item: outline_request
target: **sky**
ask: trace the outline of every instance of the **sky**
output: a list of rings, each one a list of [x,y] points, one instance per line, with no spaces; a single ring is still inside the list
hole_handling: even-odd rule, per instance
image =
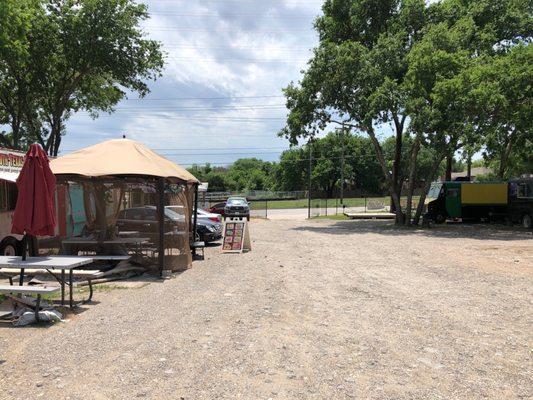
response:
[[[270,161],[277,160],[281,152],[289,146],[288,141],[276,136],[284,124],[287,112],[282,91],[291,81],[298,81],[318,41],[313,22],[321,12],[321,0],[146,0],[151,18],[142,24],[148,37],[161,42],[166,56],[166,65],[161,78],[150,84],[151,93],[141,100],[134,95],[118,104],[114,114],[102,114],[94,121],[86,112],[80,112],[67,121],[67,132],[62,141],[60,155],[108,139],[125,137],[142,142],[173,161],[186,166],[209,162],[214,165],[225,166],[239,158],[255,157]]]

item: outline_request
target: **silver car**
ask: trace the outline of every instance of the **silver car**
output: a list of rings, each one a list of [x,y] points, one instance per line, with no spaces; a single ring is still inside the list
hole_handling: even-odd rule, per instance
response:
[[[241,197],[229,197],[226,202],[224,210],[225,217],[246,217],[248,221],[250,218],[250,208],[249,204],[245,198]]]

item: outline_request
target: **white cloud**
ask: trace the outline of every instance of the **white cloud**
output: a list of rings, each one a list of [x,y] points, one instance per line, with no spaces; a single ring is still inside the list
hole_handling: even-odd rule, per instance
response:
[[[147,0],[152,17],[144,25],[151,38],[160,40],[168,57],[163,77],[151,86],[152,92],[144,101],[123,101],[117,108],[117,112],[110,116],[104,115],[95,122],[81,112],[68,123],[62,147],[67,150],[83,147],[108,138],[126,135],[158,149],[203,149],[211,155],[200,155],[201,151],[180,151],[196,155],[184,156],[171,155],[172,159],[180,163],[229,162],[246,155],[230,150],[228,155],[213,155],[225,148],[281,148],[287,146],[287,142],[276,137],[286,114],[283,97],[243,98],[253,96],[282,96],[281,89],[291,81],[297,80],[317,41],[312,22],[320,12],[320,1],[286,0],[259,1],[247,0],[206,1],[202,2],[180,1],[164,2]],[[251,150],[249,155],[271,160],[277,159],[277,153],[254,154],[260,150]],[[168,150],[167,154],[180,152]],[[247,106],[261,106],[254,109]],[[189,100],[176,100],[185,97]],[[151,99],[170,99],[164,101]]]

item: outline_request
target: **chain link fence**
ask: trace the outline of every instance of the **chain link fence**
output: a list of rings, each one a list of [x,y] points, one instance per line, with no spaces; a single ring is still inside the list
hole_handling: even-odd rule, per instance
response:
[[[310,202],[307,196],[307,192],[264,192],[257,191],[244,194],[220,193],[208,193],[204,198],[200,198],[200,207],[213,212],[221,213],[228,196],[239,196],[246,197],[250,204],[250,213],[252,218],[268,218],[277,215],[287,215],[310,216],[311,218],[341,215],[346,212],[363,213],[373,213],[390,212],[390,196],[370,196],[350,197],[344,198],[342,202],[340,197],[328,198],[312,198]],[[418,196],[413,198],[413,211],[418,206]],[[408,198],[402,197],[400,203],[404,209]]]

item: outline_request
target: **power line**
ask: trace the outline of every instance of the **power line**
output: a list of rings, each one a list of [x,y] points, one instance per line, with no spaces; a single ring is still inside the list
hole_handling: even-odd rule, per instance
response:
[[[211,162],[207,161],[205,162],[201,162],[189,164],[181,164],[187,166],[196,166],[201,167],[201,164],[220,165],[231,165],[235,162]],[[311,159],[308,156],[307,158],[302,158],[287,160],[271,161],[273,162],[280,163],[307,162]],[[367,155],[355,156],[344,156],[345,159],[359,159],[376,158],[372,153]],[[341,159],[341,157],[312,157],[311,160],[313,161],[322,160],[334,160]]]
[[[315,34],[315,32],[311,27],[306,29],[278,29],[262,30],[248,31],[243,29],[233,30],[226,30],[225,33],[229,33],[233,32],[238,33],[249,32],[254,34],[267,33],[293,33],[297,32],[306,33],[311,33]],[[176,27],[156,28],[148,26],[143,26],[142,28],[148,29],[151,31],[159,32],[174,31],[180,31],[203,32],[214,32],[220,34],[220,30],[218,29],[205,28],[189,27]]]
[[[157,151],[182,151],[213,150],[218,150],[216,151],[223,150],[275,150],[273,149],[282,150],[286,150],[286,147],[241,147],[227,148],[213,147],[211,148],[202,147],[198,148],[153,148],[150,150]],[[77,151],[81,149],[63,149],[60,151]],[[187,153],[183,155],[188,155]]]
[[[164,98],[142,98],[122,99],[129,101],[164,101],[185,100],[219,100],[242,99],[250,99],[273,98],[286,98],[282,95],[267,95],[265,96],[231,96],[209,97],[186,97]]]
[[[196,45],[192,44],[188,45],[180,43],[170,43],[162,42],[163,46],[166,48],[194,49],[214,49],[247,50],[257,50],[259,46],[257,45],[240,45],[236,46],[232,45],[218,45],[214,46]],[[309,47],[291,46],[278,46],[277,47],[277,43],[271,43],[276,45],[272,50],[285,51],[299,51],[297,50],[305,51],[309,51],[313,49]]]
[[[315,15],[304,16],[302,15],[284,15],[280,13],[267,13],[269,12],[261,13],[219,13],[215,12],[207,13],[187,13],[167,11],[151,11],[147,13],[150,15],[164,15],[182,17],[194,17],[207,18],[211,17],[220,18],[243,17],[252,17],[271,18],[269,17],[278,18],[283,17],[283,19],[296,19],[305,20],[314,19]]]
[[[221,156],[226,155],[230,156],[237,155],[249,155],[254,154],[252,155],[273,154],[279,154],[282,150],[278,151],[258,152],[240,152],[234,153],[236,152],[226,153],[185,153],[187,154],[181,153],[168,153],[162,154],[160,155],[169,156]]]
[[[287,119],[284,117],[220,117],[198,116],[177,116],[159,115],[155,114],[150,116],[144,115],[135,116],[136,119],[151,119],[155,117],[162,118],[170,120],[197,120],[201,121],[206,120],[240,122],[248,122],[271,121],[276,121],[274,120],[283,121]],[[131,118],[131,115],[126,115],[126,113],[122,115],[118,114],[107,114],[99,115],[98,118],[111,117],[120,118],[122,117]],[[83,114],[79,111],[76,115],[86,116],[90,116],[90,114]]]
[[[164,58],[168,60],[187,61],[210,62],[216,63],[225,62],[252,63],[280,64],[297,63],[304,63],[308,61],[308,59],[288,59],[282,60],[252,59],[230,58],[224,58],[216,59],[188,57],[168,57],[168,56]]]
[[[171,111],[195,111],[218,110],[260,110],[281,109],[285,109],[285,105],[266,105],[234,106],[193,106],[189,107],[175,106],[161,106],[149,107],[145,106],[141,107],[122,107],[115,110],[117,112],[134,112],[147,110],[148,111],[156,111],[160,112]]]

